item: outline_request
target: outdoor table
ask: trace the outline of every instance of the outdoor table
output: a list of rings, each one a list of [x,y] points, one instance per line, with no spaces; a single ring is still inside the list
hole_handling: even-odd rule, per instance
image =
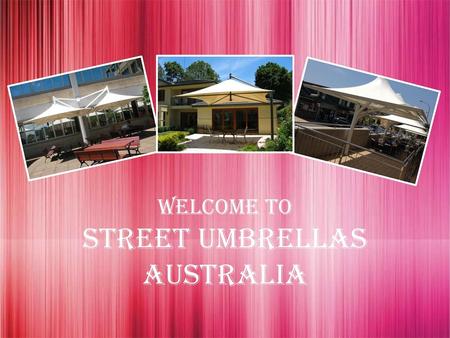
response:
[[[89,151],[108,150],[127,150],[128,153],[131,157],[130,146],[133,141],[134,140],[126,139],[118,139],[116,140],[112,140],[106,143],[103,143],[95,144],[84,149],[84,151]]]

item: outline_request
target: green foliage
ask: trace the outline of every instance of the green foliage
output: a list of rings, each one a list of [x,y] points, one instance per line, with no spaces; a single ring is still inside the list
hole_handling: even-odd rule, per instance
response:
[[[177,82],[183,79],[185,75],[185,72],[182,66],[178,63],[174,61],[164,62],[164,64],[165,80],[171,82]]]
[[[166,80],[166,77],[164,69],[161,65],[162,64],[158,64],[158,79],[161,79]]]
[[[257,151],[259,150],[256,144],[248,144],[244,146],[239,149],[241,151]]]
[[[158,142],[158,150],[161,151],[178,151],[182,150],[180,149],[176,138],[172,136],[173,137],[167,137],[163,139],[159,139]]]
[[[264,65],[261,65],[257,70],[255,74],[255,85],[261,88],[274,90],[274,98],[287,102],[291,100],[292,90],[292,72],[290,72],[284,67],[272,62],[269,62]]]
[[[168,131],[162,133],[158,135],[158,150],[163,151],[179,151],[184,150],[185,146],[178,143],[184,142],[186,140],[185,136],[189,133],[188,132],[180,131]]]
[[[290,102],[287,106],[280,110],[280,115],[278,133],[277,137],[273,140],[266,142],[266,150],[271,151],[292,151],[292,103]]]
[[[145,102],[147,103],[145,104],[150,104],[150,98],[148,89],[147,85],[144,85],[143,90],[143,94],[142,92]]]
[[[207,63],[203,61],[196,61],[191,64],[186,68],[184,76],[184,80],[212,80],[217,81],[219,80],[219,76],[214,70],[209,63]]]

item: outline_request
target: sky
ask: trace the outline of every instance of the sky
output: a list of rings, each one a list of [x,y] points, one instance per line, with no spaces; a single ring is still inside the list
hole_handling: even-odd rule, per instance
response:
[[[273,62],[285,67],[288,71],[292,71],[292,57],[288,56],[258,57],[238,56],[212,57],[200,57],[196,56],[192,57],[181,57],[172,56],[168,57],[159,57],[158,62],[163,66],[164,63],[168,61],[176,61],[185,69],[192,63],[196,61],[203,61],[209,63],[215,71],[219,74],[220,80],[224,80],[228,78],[230,73],[236,77],[247,82],[254,84],[255,77],[255,73],[258,67],[269,62]]]
[[[376,76],[362,71],[352,70],[323,62],[310,59],[307,64],[304,79],[305,81],[329,87],[350,87],[364,84],[374,80]],[[437,91],[427,89],[419,87],[413,84],[407,84],[392,80],[387,79],[394,91],[401,94],[404,99],[409,105],[421,108],[426,114],[429,110],[428,116],[428,120],[431,121],[438,95]]]

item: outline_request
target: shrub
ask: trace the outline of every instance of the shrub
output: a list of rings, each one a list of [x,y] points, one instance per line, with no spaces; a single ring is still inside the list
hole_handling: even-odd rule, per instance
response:
[[[184,147],[184,146],[178,144],[179,141],[175,135],[171,135],[163,138],[158,141],[158,150],[163,151],[179,151],[185,148]]]
[[[264,148],[268,151],[292,151],[292,106],[290,102],[289,104],[280,111],[280,121],[278,131],[278,136],[274,140],[270,140],[266,142],[266,147]]]
[[[185,147],[184,145],[180,145],[179,143],[185,141],[185,137],[187,134],[187,132],[177,131],[169,131],[163,133],[158,136],[158,149],[161,151],[179,151],[184,149]]]

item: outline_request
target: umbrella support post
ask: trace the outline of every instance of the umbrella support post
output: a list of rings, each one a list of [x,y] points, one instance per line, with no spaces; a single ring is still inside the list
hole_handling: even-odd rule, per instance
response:
[[[344,155],[348,155],[350,145],[352,141],[354,129],[360,117],[362,112],[367,108],[366,104],[365,106],[361,106],[356,109],[353,115],[353,116],[350,128],[348,132],[347,137],[346,143],[344,151]]]
[[[82,116],[78,116],[78,119],[83,142],[85,144],[89,144],[89,140],[88,139],[86,129],[84,123],[83,118]]]
[[[274,120],[273,103],[273,94],[271,91],[270,96],[270,107],[271,125],[271,140],[275,139],[274,138]]]

